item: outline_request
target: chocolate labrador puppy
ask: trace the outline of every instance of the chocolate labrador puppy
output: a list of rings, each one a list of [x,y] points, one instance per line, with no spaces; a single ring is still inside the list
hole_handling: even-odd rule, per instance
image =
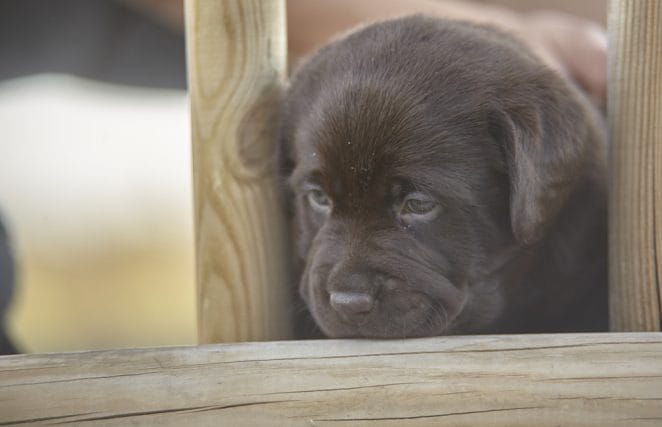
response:
[[[601,117],[574,86],[541,63],[521,43],[490,27],[418,16],[413,16],[367,26],[319,50],[295,73],[282,105],[280,161],[292,218],[293,243],[300,275],[299,292],[321,332],[330,337],[398,338],[466,333],[587,331],[606,329],[606,253],[605,136]]]

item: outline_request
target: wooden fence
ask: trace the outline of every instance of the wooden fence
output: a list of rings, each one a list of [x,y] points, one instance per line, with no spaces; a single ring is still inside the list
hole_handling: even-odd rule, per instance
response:
[[[187,348],[149,349],[9,357],[1,361],[0,382],[0,425],[25,424],[97,423],[101,425],[242,426],[475,426],[479,425],[502,426],[659,426],[662,419],[662,338],[659,333],[609,333],[577,335],[537,335],[457,337],[383,341],[347,340],[290,341],[211,345]]]
[[[572,425],[662,425],[662,335],[660,331],[660,291],[658,273],[662,269],[662,233],[656,228],[662,221],[662,3],[658,0],[611,0],[610,7],[609,113],[613,171],[610,202],[610,312],[612,329],[624,333],[445,337],[393,341],[347,340],[288,341],[209,345],[194,347],[0,357],[0,425],[81,423],[179,425],[486,425],[521,426]],[[277,340],[291,338],[283,221],[269,169],[274,102],[286,75],[285,0],[187,0],[187,39],[193,144],[200,343]]]

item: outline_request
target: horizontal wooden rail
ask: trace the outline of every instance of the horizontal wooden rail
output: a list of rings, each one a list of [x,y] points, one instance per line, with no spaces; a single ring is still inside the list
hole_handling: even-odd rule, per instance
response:
[[[82,423],[172,425],[283,426],[352,425],[452,425],[531,426],[584,425],[611,426],[660,425],[662,421],[662,333],[615,333],[607,334],[584,334],[448,337],[396,341],[342,340],[290,341],[216,345],[187,348],[151,349],[0,357],[0,425]]]

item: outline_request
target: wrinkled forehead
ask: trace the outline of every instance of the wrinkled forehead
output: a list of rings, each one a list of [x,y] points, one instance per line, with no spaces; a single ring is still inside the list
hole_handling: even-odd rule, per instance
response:
[[[296,174],[303,178],[312,174],[328,186],[355,188],[354,193],[365,193],[376,182],[384,182],[391,178],[403,178],[423,187],[435,185],[442,178],[464,180],[462,176],[467,170],[466,158],[469,152],[478,148],[475,142],[481,132],[478,119],[470,112],[431,104],[424,95],[401,88],[394,89],[385,84],[363,84],[346,86],[321,93],[302,117],[294,134],[298,165]]]

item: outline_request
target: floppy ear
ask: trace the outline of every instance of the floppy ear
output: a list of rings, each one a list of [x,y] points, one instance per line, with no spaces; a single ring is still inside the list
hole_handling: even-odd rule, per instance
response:
[[[276,142],[277,146],[275,160],[275,172],[282,205],[285,214],[290,220],[294,213],[294,207],[293,202],[294,196],[287,182],[288,179],[291,175],[294,168],[294,163],[292,149],[288,140],[281,135],[280,135]]]
[[[527,95],[501,100],[498,123],[498,138],[504,150],[510,183],[510,209],[512,230],[517,241],[528,244],[538,240],[566,202],[586,164],[592,142],[595,117],[578,95],[563,82],[552,81],[545,85],[540,82],[527,90],[519,91]]]
[[[281,95],[279,106],[277,134],[275,136],[276,149],[274,158],[275,174],[283,208],[288,220],[292,219],[294,212],[294,207],[293,202],[294,196],[287,182],[293,171],[295,166],[294,148],[292,142],[294,131],[292,108],[285,91]]]

